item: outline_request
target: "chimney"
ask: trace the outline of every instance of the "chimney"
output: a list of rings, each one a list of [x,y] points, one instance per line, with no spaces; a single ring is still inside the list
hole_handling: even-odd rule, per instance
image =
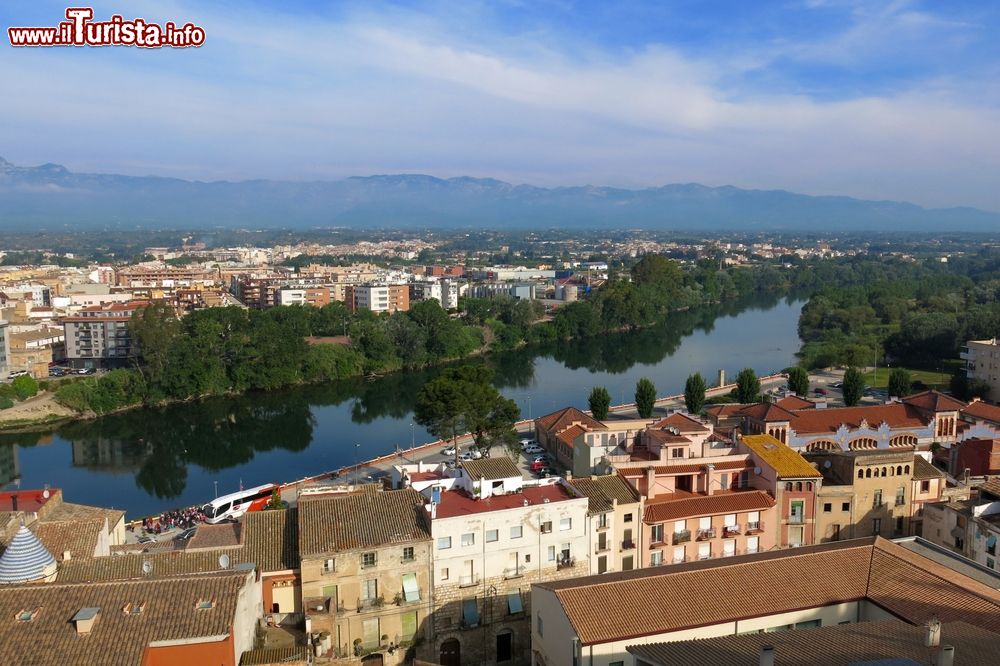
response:
[[[652,467],[646,468],[646,498],[651,499],[656,496],[655,481],[655,471]]]
[[[925,624],[925,639],[924,643],[925,647],[937,647],[940,643],[941,623],[936,617],[933,618]]]
[[[938,654],[935,662],[935,666],[954,666],[955,647],[949,645],[945,645]]]
[[[64,550],[63,553],[62,559],[63,561],[67,561],[71,560],[71,551],[69,550]]]
[[[759,662],[759,666],[775,666],[775,650],[773,646],[769,645],[763,645],[760,651]]]
[[[563,476],[566,481],[572,481],[573,478],[572,473],[570,470],[566,470]]]
[[[725,386],[725,382],[726,378],[724,369],[719,369],[718,374],[718,387],[722,387]]]
[[[712,490],[712,476],[715,469],[714,463],[707,463],[706,466],[706,491],[707,495],[711,496],[713,491]]]
[[[18,512],[18,499],[16,494],[12,494],[11,499],[12,511],[16,512],[17,510]]]

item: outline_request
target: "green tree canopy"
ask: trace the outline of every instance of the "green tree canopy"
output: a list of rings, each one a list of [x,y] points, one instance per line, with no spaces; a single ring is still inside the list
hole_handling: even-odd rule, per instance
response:
[[[638,414],[641,418],[650,418],[653,414],[655,403],[657,396],[655,386],[651,380],[644,377],[637,382],[635,393],[635,401]]]
[[[606,420],[611,402],[611,396],[607,389],[602,386],[592,388],[588,400],[588,404],[594,418],[600,420]]]
[[[906,369],[900,368],[893,368],[889,376],[888,385],[888,392],[890,396],[901,397],[905,397],[911,392],[912,380],[910,373]]]
[[[845,405],[850,406],[856,406],[860,401],[864,391],[864,379],[862,373],[854,366],[847,368],[844,374],[842,392]]]
[[[37,394],[39,388],[38,383],[31,375],[22,375],[13,379],[11,385],[18,400],[24,400]]]
[[[737,374],[735,391],[737,401],[741,403],[750,403],[759,400],[761,388],[760,382],[755,372],[752,368],[744,368]]]
[[[787,370],[788,378],[788,385],[790,390],[798,396],[804,397],[808,396],[810,383],[808,373],[805,368],[798,366],[793,366]]]
[[[684,399],[686,408],[689,413],[695,415],[700,413],[705,404],[707,385],[701,374],[696,372],[688,377],[685,384],[684,395]]]

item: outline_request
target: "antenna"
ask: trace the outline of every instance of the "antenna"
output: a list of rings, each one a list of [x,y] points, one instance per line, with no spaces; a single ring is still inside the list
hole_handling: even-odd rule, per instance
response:
[[[146,560],[142,564],[142,571],[144,575],[150,574],[152,570],[152,565],[150,561]]]
[[[831,467],[832,463],[830,460],[825,460],[823,464],[824,468],[828,469]]]
[[[228,569],[230,565],[230,555],[224,553],[219,556],[218,561],[220,569]]]

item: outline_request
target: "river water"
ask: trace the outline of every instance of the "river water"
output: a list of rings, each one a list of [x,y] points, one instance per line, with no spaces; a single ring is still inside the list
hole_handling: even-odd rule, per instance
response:
[[[67,501],[126,509],[130,517],[152,514],[170,508],[201,503],[219,494],[266,482],[299,479],[434,439],[423,428],[412,424],[412,404],[419,387],[440,370],[398,373],[370,381],[347,381],[128,412],[91,421],[65,424],[47,432],[0,434],[0,481],[11,487],[36,488],[45,484],[62,489]],[[631,402],[636,381],[649,376],[660,395],[681,393],[686,376],[698,370],[712,386],[722,368],[730,380],[745,366],[765,375],[791,365],[800,346],[796,327],[803,300],[760,297],[753,300],[677,313],[662,325],[641,331],[493,355],[476,361],[493,366],[499,390],[519,403],[524,417],[536,417],[570,404],[584,409],[591,388],[602,384],[611,392],[614,403]]]

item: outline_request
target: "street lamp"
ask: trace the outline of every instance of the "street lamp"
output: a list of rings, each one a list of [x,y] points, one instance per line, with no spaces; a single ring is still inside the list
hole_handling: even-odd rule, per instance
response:
[[[532,399],[531,395],[528,395],[526,399],[527,399],[528,411],[528,421],[532,420],[531,405],[531,399]]]
[[[216,500],[218,497],[218,482],[216,479],[214,482],[213,480],[215,495]]]
[[[411,448],[415,448],[414,422],[413,424],[411,421],[410,425],[411,435]]]
[[[359,478],[360,470],[360,444],[355,442],[356,455],[355,478],[355,484]]]

